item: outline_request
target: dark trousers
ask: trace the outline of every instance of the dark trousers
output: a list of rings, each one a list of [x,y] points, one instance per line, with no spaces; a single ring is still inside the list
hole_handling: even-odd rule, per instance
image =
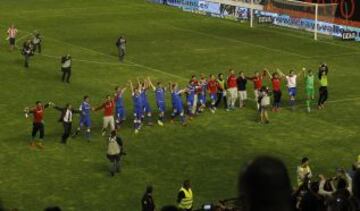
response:
[[[65,82],[65,80],[68,84],[70,82],[71,72],[71,68],[62,68],[62,73],[63,71],[62,77],[62,81]]]
[[[119,50],[119,60],[122,61],[124,60],[125,54],[125,49],[119,47],[118,52]]]
[[[319,88],[319,98],[318,105],[323,105],[326,101],[328,98],[328,91],[326,86],[323,86]]]
[[[70,135],[72,130],[72,123],[70,122],[63,122],[64,132],[62,136],[62,143],[66,143],[68,138],[69,138]]]
[[[224,96],[222,91],[220,92],[218,92],[217,95],[217,99],[215,105],[215,107],[218,107],[221,101],[222,98],[223,100],[225,108],[227,108],[227,100],[226,96]]]
[[[40,132],[40,139],[43,139],[44,137],[44,124],[42,123],[33,123],[32,135],[32,139],[34,139],[35,138],[38,131]]]
[[[274,107],[278,107],[276,108],[280,107],[281,98],[282,94],[281,91],[273,91],[274,99]]]
[[[29,54],[25,54],[24,57],[25,62],[24,63],[24,67],[28,68],[29,66],[30,55]]]
[[[37,49],[39,54],[40,53],[41,53],[42,48],[41,47],[41,43],[37,43],[39,44],[34,44],[34,51],[35,53]]]

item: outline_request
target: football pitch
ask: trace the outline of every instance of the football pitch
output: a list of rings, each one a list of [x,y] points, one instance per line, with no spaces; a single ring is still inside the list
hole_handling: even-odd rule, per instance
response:
[[[309,157],[314,175],[321,173],[332,177],[337,167],[349,168],[360,152],[360,120],[359,116],[360,100],[360,44],[353,42],[344,42],[321,36],[320,41],[315,42],[310,33],[263,25],[250,28],[247,24],[182,12],[174,8],[152,4],[142,0],[2,0],[0,8],[0,29],[2,33],[0,43],[0,114],[1,118],[0,135],[0,197],[5,207],[27,210],[41,210],[50,205],[57,205],[66,210],[114,210],[131,211],[140,210],[140,200],[146,186],[151,183],[154,187],[154,198],[158,207],[169,204],[175,204],[177,192],[184,179],[190,179],[192,183],[196,208],[205,203],[236,196],[238,174],[245,163],[257,155],[266,154],[277,156],[285,162],[294,185],[296,181],[296,167],[303,156]],[[305,113],[303,78],[299,79],[297,109],[293,112],[285,106],[280,113],[269,113],[271,123],[267,125],[258,124],[255,104],[251,101],[246,108],[228,112],[219,108],[215,114],[207,111],[183,127],[177,122],[171,124],[167,121],[164,126],[145,127],[135,136],[132,127],[132,105],[129,89],[125,94],[127,120],[120,134],[124,141],[127,154],[122,161],[123,169],[121,173],[111,178],[108,171],[109,162],[106,158],[106,138],[101,136],[102,112],[92,113],[92,142],[88,143],[82,136],[69,140],[66,146],[59,144],[63,126],[58,122],[59,112],[51,108],[45,111],[45,150],[30,150],[31,118],[25,120],[23,112],[25,106],[32,106],[36,100],[51,101],[60,105],[70,103],[78,107],[84,95],[89,95],[93,106],[100,105],[107,94],[112,94],[116,85],[124,86],[128,81],[149,76],[154,81],[160,80],[166,85],[170,80],[184,86],[192,74],[226,73],[229,68],[244,72],[250,76],[266,67],[271,71],[278,67],[286,73],[289,69],[307,67],[316,71],[321,61],[329,65],[329,100],[324,110],[318,111],[314,103],[312,113]],[[23,68],[23,58],[19,51],[9,52],[5,36],[6,28],[13,22],[20,31],[18,46],[36,29],[43,36],[43,53],[30,58],[30,69]],[[70,53],[73,58],[73,73],[70,85],[60,82],[60,56]],[[127,56],[124,63],[118,62],[115,41],[121,33],[127,37]],[[287,105],[286,87],[283,82],[283,105]],[[149,97],[154,111],[156,111],[154,96],[152,92]],[[252,100],[253,86],[249,81],[248,92]],[[170,112],[170,99],[167,93],[167,107]],[[74,126],[79,123],[76,116]]]

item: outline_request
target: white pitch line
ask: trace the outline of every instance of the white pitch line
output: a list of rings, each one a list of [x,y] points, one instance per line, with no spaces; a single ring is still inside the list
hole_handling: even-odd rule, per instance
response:
[[[102,55],[106,56],[110,58],[114,58],[118,59],[117,57],[112,55],[108,54],[92,49],[91,49],[84,47],[71,43],[54,38],[46,36],[49,39],[62,43],[70,45],[74,47],[82,49],[82,50],[98,54],[98,55]],[[149,70],[167,75],[173,77],[175,77],[182,80],[186,80],[186,78],[170,73],[156,68],[151,67],[141,64],[128,60],[126,61],[133,64],[132,66],[135,66],[144,68]],[[87,62],[92,61],[88,59]],[[86,61],[86,60],[82,60],[85,61]],[[48,57],[50,57],[49,55]],[[93,60],[92,62],[94,62]]]
[[[78,59],[75,58],[71,60],[76,61],[87,63],[91,63],[100,64],[108,65],[119,66],[125,66],[134,67],[137,65],[125,64],[118,62],[119,63],[111,62],[105,62],[94,60]],[[43,54],[38,54],[39,56],[43,56],[45,57],[59,59],[60,57],[61,56],[56,56],[45,54],[41,53]]]
[[[272,48],[269,48],[265,46],[252,43],[243,41],[241,40],[223,37],[202,32],[188,29],[183,28],[174,26],[167,24],[158,24],[161,25],[165,25],[172,28],[179,30],[177,31],[182,31],[195,33],[212,38],[220,40],[225,40],[233,42],[241,43],[247,45],[252,46],[270,51],[283,53],[299,57],[307,59],[309,59],[312,57],[305,56],[297,53],[284,50]]]
[[[108,54],[92,49],[91,49],[74,44],[64,41],[53,38],[47,36],[47,38],[49,38],[52,40],[70,45],[83,50],[90,52],[95,53],[99,55],[103,55],[111,58],[115,58],[118,59],[117,57],[112,55]],[[185,80],[185,78],[168,72],[155,68],[151,67],[141,64],[128,60],[126,61],[133,64],[133,66],[141,67],[155,72],[156,72],[164,74],[170,76],[175,77],[180,79]]]
[[[27,33],[22,36],[16,39],[16,41],[20,41],[27,37],[28,36],[32,35],[30,34],[32,33]]]

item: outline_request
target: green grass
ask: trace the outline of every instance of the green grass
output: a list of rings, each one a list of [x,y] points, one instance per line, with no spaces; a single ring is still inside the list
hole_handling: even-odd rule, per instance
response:
[[[319,42],[312,41],[312,34],[268,26],[261,26],[251,29],[245,24],[186,13],[173,8],[149,4],[142,0],[61,0],[2,0],[0,9],[1,19],[0,31],[5,31],[9,24],[15,23],[21,31],[19,38],[36,29],[43,34],[44,55],[37,55],[31,59],[31,69],[25,70],[22,66],[22,58],[19,52],[9,52],[3,37],[0,42],[0,89],[0,115],[2,119],[0,130],[0,195],[6,207],[15,207],[21,210],[40,210],[49,205],[59,205],[65,210],[118,210],[131,211],[140,209],[140,199],[146,185],[153,184],[155,188],[155,198],[157,205],[174,204],[177,191],[182,181],[188,177],[192,180],[196,207],[206,202],[235,196],[238,173],[245,162],[260,154],[274,155],[282,159],[288,167],[291,178],[295,182],[295,169],[300,159],[305,155],[311,158],[314,172],[330,176],[338,166],[348,167],[359,153],[360,143],[358,109],[360,105],[359,85],[360,48],[358,43],[342,42],[322,36]],[[32,105],[36,100],[51,101],[60,104],[70,102],[76,106],[80,103],[83,95],[90,95],[92,104],[99,105],[106,94],[111,94],[115,85],[124,85],[128,80],[147,76],[166,82],[170,80],[184,84],[191,74],[223,72],[231,66],[237,71],[242,70],[249,74],[266,66],[271,69],[278,67],[285,70],[304,66],[315,69],[321,61],[326,61],[330,67],[330,102],[324,111],[307,114],[301,106],[294,113],[285,108],[281,113],[270,114],[271,124],[264,126],[255,122],[256,114],[253,104],[243,110],[229,113],[219,110],[214,116],[208,111],[184,128],[178,124],[144,129],[138,136],[134,136],[131,127],[131,107],[129,93],[126,94],[127,113],[129,117],[126,127],[121,133],[128,153],[123,162],[123,172],[114,178],[110,178],[107,170],[108,162],[105,156],[105,139],[100,136],[101,112],[93,114],[93,143],[86,143],[81,136],[64,146],[59,143],[62,127],[57,121],[59,113],[52,109],[46,110],[46,148],[42,151],[28,149],[32,121],[24,119],[22,111],[25,106]],[[60,83],[59,57],[68,52],[74,57],[72,84],[68,85]],[[118,34],[125,34],[128,41],[128,57],[124,64],[118,64],[114,44]],[[300,80],[299,104],[303,103],[303,88]],[[253,92],[250,84],[249,93]],[[78,61],[89,60],[94,62]]]

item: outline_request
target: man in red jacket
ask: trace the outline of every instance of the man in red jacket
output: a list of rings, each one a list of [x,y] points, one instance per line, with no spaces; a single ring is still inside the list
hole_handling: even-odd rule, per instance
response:
[[[49,107],[51,105],[53,105],[54,104],[50,102],[44,105],[43,106],[41,101],[37,101],[35,104],[35,107],[31,108],[27,107],[24,109],[26,119],[27,118],[29,117],[29,114],[33,114],[33,125],[32,134],[31,147],[34,148],[37,146],[40,148],[43,148],[43,141],[45,133],[44,126],[44,120],[43,122],[44,113],[45,109]],[[39,142],[35,142],[35,138],[37,134],[38,131],[40,134],[40,140]]]
[[[105,136],[106,134],[106,130],[110,125],[110,131],[111,131],[115,130],[114,111],[114,109],[115,105],[113,100],[110,95],[107,95],[106,97],[106,101],[100,106],[94,109],[94,111],[101,110],[102,108],[104,112],[103,123],[102,135]]]
[[[227,105],[228,103],[228,110],[233,110],[235,106],[235,104],[237,97],[237,78],[235,74],[234,70],[230,69],[230,74],[227,79],[227,84],[228,100]]]

